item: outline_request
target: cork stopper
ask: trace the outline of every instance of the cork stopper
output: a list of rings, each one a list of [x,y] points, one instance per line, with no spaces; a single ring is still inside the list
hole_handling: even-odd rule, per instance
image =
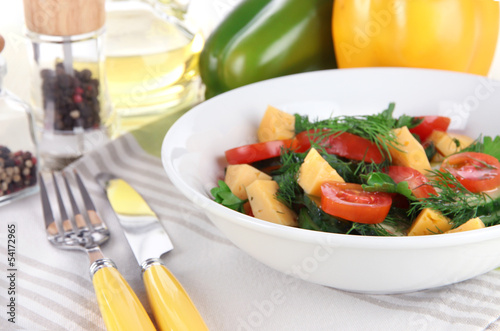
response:
[[[105,24],[105,0],[24,0],[24,5],[25,23],[29,30],[36,33],[55,36],[67,36],[83,34],[98,30]]]

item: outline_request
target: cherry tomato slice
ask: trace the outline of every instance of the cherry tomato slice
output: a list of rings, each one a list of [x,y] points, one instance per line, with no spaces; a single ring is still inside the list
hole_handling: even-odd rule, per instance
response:
[[[379,149],[376,144],[367,139],[347,132],[339,133],[333,133],[328,136],[323,136],[319,135],[319,130],[313,130],[300,132],[296,137],[298,144],[298,148],[297,152],[304,152],[309,149],[311,145],[311,141],[319,142],[325,149],[327,153],[336,155],[358,161],[381,163],[385,158]],[[328,130],[324,130],[326,134]]]
[[[424,119],[421,123],[415,127],[409,130],[410,132],[419,136],[421,142],[423,142],[431,135],[434,130],[437,130],[446,132],[448,128],[451,121],[450,117],[440,116],[422,116],[420,117],[415,117],[418,119]]]
[[[402,166],[389,166],[386,172],[396,183],[396,184],[405,181],[407,181],[411,190],[413,194],[416,198],[426,198],[432,195],[437,195],[435,188],[429,184],[428,185],[429,180],[421,173],[417,170],[410,167]]]
[[[446,158],[441,165],[441,171],[448,171],[468,190],[474,193],[492,190],[500,186],[500,163],[498,159],[490,155],[476,152],[465,152],[452,155]]]
[[[357,184],[336,182],[327,182],[321,185],[322,194],[321,199],[321,208],[324,212],[337,217],[354,222],[370,224],[374,224],[381,223],[386,217],[391,207],[392,201],[390,194],[379,192],[367,192],[362,189],[361,185]]]
[[[280,140],[258,143],[237,147],[226,151],[225,154],[228,164],[240,164],[251,163],[275,157],[280,156],[281,152],[283,148],[295,148],[297,144],[295,139],[288,139],[284,140]]]

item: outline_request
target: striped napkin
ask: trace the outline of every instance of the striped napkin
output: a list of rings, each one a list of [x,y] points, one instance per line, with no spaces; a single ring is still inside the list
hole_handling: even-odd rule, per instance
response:
[[[174,245],[174,250],[161,258],[185,287],[211,330],[245,331],[256,330],[500,330],[500,271],[496,270],[467,281],[437,289],[394,295],[370,295],[347,292],[313,284],[277,272],[258,262],[236,247],[191,203],[179,193],[166,176],[159,158],[144,151],[134,135],[128,134],[87,155],[71,166],[79,169],[102,216],[106,221],[112,234],[110,240],[102,247],[104,254],[113,259],[146,308],[150,312],[140,274],[140,270],[102,191],[93,178],[99,171],[110,171],[124,178],[137,188],[158,214]],[[0,207],[0,268],[4,271],[0,280],[0,330],[105,330],[89,276],[87,255],[77,251],[61,251],[51,246],[45,238],[39,194]],[[8,321],[8,310],[10,281],[7,277],[7,224],[16,223],[16,250],[17,272],[15,280],[15,324]]]

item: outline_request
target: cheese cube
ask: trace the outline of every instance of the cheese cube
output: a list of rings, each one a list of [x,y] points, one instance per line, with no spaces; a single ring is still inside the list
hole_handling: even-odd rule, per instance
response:
[[[272,177],[261,171],[247,164],[241,164],[237,165],[230,165],[227,167],[224,181],[228,186],[231,190],[231,192],[239,198],[243,200],[247,200],[247,194],[245,188],[249,185],[254,181],[258,179],[267,180],[271,180]]]
[[[405,127],[393,129],[394,135],[395,133],[397,143],[394,147],[390,146],[389,149],[392,159],[392,163],[395,165],[405,166],[413,168],[425,175],[427,171],[431,169],[430,164],[424,149],[422,146],[410,132],[406,126]]]
[[[432,141],[435,146],[436,150],[440,155],[445,157],[455,153],[461,150],[471,144],[474,140],[469,137],[464,135],[444,132],[442,131],[434,130],[430,136],[429,135],[428,141]],[[458,141],[458,146],[456,145]]]
[[[284,204],[275,198],[278,190],[278,183],[272,180],[255,180],[253,183],[246,187],[246,189],[253,215],[257,218],[267,221],[279,224],[291,226],[298,226],[296,214]]]
[[[269,105],[261,121],[257,134],[259,142],[273,141],[274,140],[291,139],[295,134],[295,116],[282,111]]]
[[[335,181],[344,182],[344,180],[330,164],[318,153],[316,149],[311,148],[299,170],[299,176],[297,181],[306,194],[317,196],[321,196],[321,186],[324,182]]]
[[[475,140],[467,135],[449,132],[448,135],[453,139],[454,139],[458,140],[459,144],[459,150],[461,150],[467,147],[472,144]]]
[[[481,219],[478,217],[471,219],[465,223],[454,229],[452,229],[446,232],[447,233],[455,233],[460,232],[473,230],[483,228],[485,228],[485,226]]]
[[[452,226],[450,219],[439,212],[428,208],[424,208],[417,217],[414,221],[408,232],[408,236],[428,235],[444,233],[450,230]]]

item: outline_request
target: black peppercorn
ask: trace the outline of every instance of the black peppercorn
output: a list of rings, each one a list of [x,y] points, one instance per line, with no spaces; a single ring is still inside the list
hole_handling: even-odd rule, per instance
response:
[[[57,63],[55,70],[45,69],[40,72],[43,81],[42,85],[43,101],[45,111],[54,111],[54,121],[53,126],[54,130],[71,131],[76,127],[82,126],[86,129],[99,127],[100,123],[100,117],[92,114],[98,114],[100,110],[100,104],[98,98],[98,93],[99,81],[92,77],[92,72],[88,69],[84,69],[80,71],[73,69],[73,75],[67,74],[62,63]]]
[[[0,196],[4,196],[21,190],[25,188],[36,184],[36,158],[29,152],[20,151],[12,152],[5,146],[0,146]]]

